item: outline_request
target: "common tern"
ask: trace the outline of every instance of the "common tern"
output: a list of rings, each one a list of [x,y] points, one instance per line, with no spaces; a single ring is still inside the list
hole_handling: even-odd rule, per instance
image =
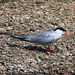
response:
[[[54,53],[50,48],[49,44],[54,43],[60,39],[61,39],[62,35],[64,34],[68,36],[69,37],[71,37],[71,34],[64,29],[65,28],[59,27],[55,29],[54,30],[42,32],[34,35],[25,36],[21,37],[12,35],[10,33],[10,36],[16,39],[19,39],[21,41],[25,41],[33,43],[36,43],[44,46],[47,54]],[[46,46],[48,46],[49,51],[48,51]]]

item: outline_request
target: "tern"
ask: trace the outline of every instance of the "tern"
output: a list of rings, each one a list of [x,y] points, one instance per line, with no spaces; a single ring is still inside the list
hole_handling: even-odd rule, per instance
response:
[[[61,38],[63,34],[67,35],[68,37],[71,37],[71,34],[68,32],[64,28],[61,27],[59,27],[55,29],[50,31],[41,32],[41,33],[35,34],[35,35],[23,36],[24,37],[14,36],[14,35],[10,34],[11,37],[15,38],[15,39],[19,39],[20,41],[27,41],[27,42],[36,43],[44,46],[47,54],[54,53],[54,52],[50,49],[49,44],[54,43],[63,37]],[[50,50],[48,51],[47,48]],[[48,47],[47,46],[48,46]]]

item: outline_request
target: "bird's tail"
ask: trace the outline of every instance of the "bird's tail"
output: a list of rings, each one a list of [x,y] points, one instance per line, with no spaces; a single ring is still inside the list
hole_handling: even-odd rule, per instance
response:
[[[11,37],[17,39],[21,41],[27,41],[25,39],[28,37],[26,36],[21,37],[17,36],[12,35],[14,34],[9,34]]]

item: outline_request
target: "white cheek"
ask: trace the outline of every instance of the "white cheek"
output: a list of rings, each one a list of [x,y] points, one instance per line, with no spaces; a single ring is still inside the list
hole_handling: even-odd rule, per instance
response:
[[[60,34],[64,34],[64,32],[60,30],[57,30],[56,33]]]

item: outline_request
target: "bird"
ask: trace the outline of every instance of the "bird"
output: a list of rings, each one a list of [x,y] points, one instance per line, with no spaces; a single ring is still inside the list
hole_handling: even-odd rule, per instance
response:
[[[54,53],[54,51],[50,49],[50,46],[49,46],[51,43],[54,43],[60,39],[61,39],[62,35],[64,35],[64,34],[67,35],[68,37],[71,37],[71,34],[68,32],[64,28],[61,27],[59,27],[53,30],[50,30],[50,31],[45,31],[45,32],[42,32],[37,34],[34,34],[34,35],[22,36],[22,37],[19,37],[19,36],[14,36],[14,35],[10,34],[11,37],[16,39],[19,39],[20,41],[26,41],[31,43],[37,43],[37,44],[43,45],[45,48],[47,54]],[[48,51],[47,48],[50,50]],[[48,47],[47,46],[48,46]]]

